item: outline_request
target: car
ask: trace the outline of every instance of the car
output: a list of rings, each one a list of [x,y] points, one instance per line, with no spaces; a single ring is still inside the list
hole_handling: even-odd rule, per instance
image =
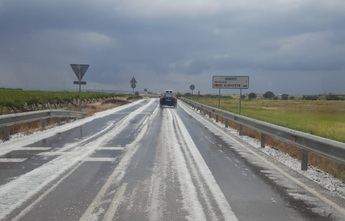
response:
[[[172,90],[167,90],[161,95],[160,100],[160,106],[161,108],[166,107],[172,107],[176,108],[177,104],[177,99]]]

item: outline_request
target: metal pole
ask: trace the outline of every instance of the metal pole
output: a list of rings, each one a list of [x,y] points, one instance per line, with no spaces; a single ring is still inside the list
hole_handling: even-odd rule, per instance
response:
[[[78,107],[80,112],[81,110],[81,70],[79,67],[79,71],[78,75],[79,77],[78,78],[79,82],[79,86],[78,99]]]
[[[219,88],[218,101],[218,108],[220,108],[220,96],[221,92],[219,91],[222,89]]]
[[[239,106],[239,114],[241,114],[241,108],[242,94],[242,89],[240,89],[240,93]]]

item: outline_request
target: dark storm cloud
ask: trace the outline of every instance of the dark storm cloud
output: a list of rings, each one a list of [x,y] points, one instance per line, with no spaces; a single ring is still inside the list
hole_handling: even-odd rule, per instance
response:
[[[139,87],[160,90],[168,87],[177,90],[187,90],[189,83],[195,83],[200,91],[211,92],[210,83],[212,74],[249,74],[251,78],[251,90],[256,91],[274,90],[279,93],[303,93],[344,92],[343,85],[345,81],[345,27],[345,6],[342,0],[321,1],[317,0],[268,0],[264,1],[254,0],[215,1],[201,0],[182,1],[154,0],[141,1],[137,0],[62,1],[29,0],[23,1],[8,0],[0,2],[0,68],[1,86],[53,89],[70,89],[74,77],[68,63],[90,63],[91,67],[85,78],[89,83],[88,88],[107,89],[127,89],[129,78],[134,74],[139,82]]]

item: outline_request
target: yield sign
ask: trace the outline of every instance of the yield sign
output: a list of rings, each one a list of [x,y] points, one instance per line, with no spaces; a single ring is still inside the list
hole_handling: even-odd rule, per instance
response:
[[[89,65],[87,64],[70,64],[70,65],[73,70],[79,81],[81,81],[86,72],[89,67]]]
[[[133,77],[132,78],[130,82],[132,85],[137,83],[136,79]]]
[[[132,89],[136,88],[136,84],[137,82],[135,78],[133,76],[130,82],[131,84],[131,88],[134,88]]]

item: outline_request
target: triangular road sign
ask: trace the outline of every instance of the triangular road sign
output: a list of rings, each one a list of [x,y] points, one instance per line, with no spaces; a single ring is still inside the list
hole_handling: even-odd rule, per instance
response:
[[[132,78],[130,82],[132,85],[137,83],[136,79],[133,77]]]
[[[87,64],[70,64],[70,65],[73,70],[79,81],[82,80],[82,79],[86,72],[89,67],[89,65]]]

